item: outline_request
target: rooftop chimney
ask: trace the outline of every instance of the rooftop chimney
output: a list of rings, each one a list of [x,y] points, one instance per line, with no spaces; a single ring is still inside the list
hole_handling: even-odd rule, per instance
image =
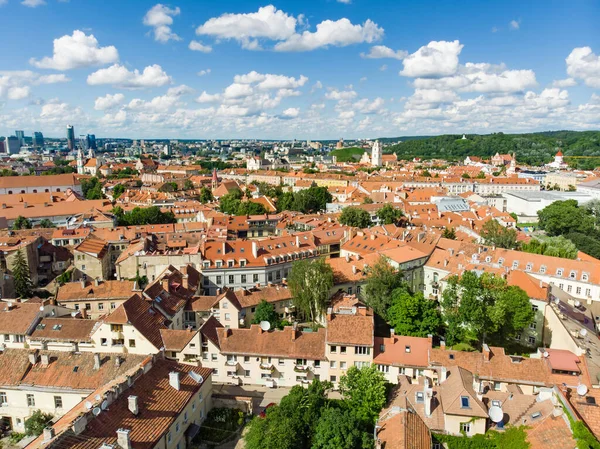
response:
[[[426,417],[430,417],[432,412],[433,392],[432,388],[428,387],[428,382],[426,382],[424,389],[424,410]]]
[[[55,431],[53,427],[49,426],[49,427],[44,428],[43,433],[43,441],[46,442],[50,441],[51,440],[55,437]]]
[[[37,362],[37,352],[32,352],[30,353],[29,354],[29,360],[32,365],[35,365]]]
[[[41,363],[43,367],[47,367],[49,364],[49,358],[50,358],[48,354],[42,354],[41,357]]]
[[[352,265],[352,270],[353,274],[356,274],[357,272],[357,267],[354,265]]]
[[[139,411],[138,401],[138,397],[131,394],[128,398],[128,408],[131,413],[136,416],[138,415]]]
[[[489,347],[487,344],[483,344],[482,348],[482,352],[484,360],[484,361],[488,362],[490,361],[490,357],[491,355]]]
[[[180,373],[174,371],[169,373],[169,383],[174,389],[179,390],[180,390]]]
[[[83,279],[80,280],[81,288],[84,289],[86,285],[85,279],[81,278]]]
[[[256,241],[252,241],[252,254],[254,258],[257,258],[258,256],[258,244]]]
[[[94,370],[99,370],[101,365],[100,353],[94,353]]]
[[[120,356],[117,355],[115,358],[115,365],[118,369],[121,365],[121,361],[122,363]]]
[[[126,449],[132,449],[132,446],[130,438],[130,430],[121,428],[117,430],[117,443],[121,448]]]
[[[99,280],[100,279],[96,278],[94,280],[94,284],[97,288],[99,285]]]

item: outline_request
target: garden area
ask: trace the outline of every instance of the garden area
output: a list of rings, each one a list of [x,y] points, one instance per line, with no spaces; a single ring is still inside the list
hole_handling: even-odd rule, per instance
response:
[[[241,411],[237,409],[223,408],[214,408],[208,414],[206,419],[202,424],[199,432],[193,441],[196,446],[205,445],[209,447],[213,447],[226,442],[234,438],[238,435],[246,420],[246,415]]]

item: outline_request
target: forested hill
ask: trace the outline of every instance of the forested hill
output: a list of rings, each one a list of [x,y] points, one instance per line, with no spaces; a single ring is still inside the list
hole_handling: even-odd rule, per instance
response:
[[[386,148],[385,153],[395,152],[400,159],[410,159],[417,157],[428,159],[434,158],[453,159],[458,160],[470,156],[491,157],[497,152],[503,154],[515,152],[519,163],[541,165],[552,161],[558,149],[562,149],[568,163],[574,167],[585,169],[592,169],[600,166],[600,131],[587,131],[583,132],[569,131],[556,131],[525,134],[507,134],[499,133],[487,135],[466,135],[467,139],[463,140],[461,135],[446,135],[408,140]]]

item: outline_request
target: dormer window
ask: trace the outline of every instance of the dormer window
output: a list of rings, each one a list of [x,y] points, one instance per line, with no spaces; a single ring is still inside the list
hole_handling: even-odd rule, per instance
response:
[[[217,261],[216,263],[216,267],[219,268],[223,267],[222,266],[222,262],[221,261]]]
[[[411,347],[408,345],[405,346],[405,351],[406,353],[410,353],[411,351]]]
[[[487,256],[485,260],[487,262],[485,263],[490,263],[492,259],[491,256]]]
[[[419,403],[424,403],[424,392],[418,391],[420,392],[416,392],[416,402]]]
[[[499,266],[502,266],[504,262],[504,258],[499,258],[498,262]]]
[[[533,264],[529,262],[530,263],[527,263],[526,267],[526,271],[531,271],[533,267]]]
[[[469,396],[461,396],[461,408],[470,408]]]
[[[561,277],[563,276],[563,272],[564,272],[562,268],[558,268],[556,272],[557,277],[558,276],[562,276]]]
[[[582,278],[581,280],[585,282],[587,282],[589,278],[589,277],[588,273],[584,273],[582,274]]]
[[[570,279],[576,279],[576,271],[572,270],[571,269],[569,276]]]
[[[546,272],[546,266],[544,265],[543,264],[540,268],[540,272],[541,274],[545,274]]]
[[[512,264],[512,268],[513,270],[517,269],[519,265],[519,261],[518,260],[514,260]]]
[[[232,267],[234,266],[234,262],[233,260],[229,260],[228,263],[228,267]]]

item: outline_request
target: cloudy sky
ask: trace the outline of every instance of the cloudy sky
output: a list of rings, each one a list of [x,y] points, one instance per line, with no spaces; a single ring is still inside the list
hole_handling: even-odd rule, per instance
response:
[[[260,2],[249,0],[189,0],[166,4],[135,0],[0,0],[0,135],[13,134],[15,129],[43,132],[46,136],[64,136],[66,124],[74,124],[77,134],[139,138],[271,138],[326,139],[455,133],[523,132],[556,129],[600,129],[600,1],[490,1],[327,0]]]

